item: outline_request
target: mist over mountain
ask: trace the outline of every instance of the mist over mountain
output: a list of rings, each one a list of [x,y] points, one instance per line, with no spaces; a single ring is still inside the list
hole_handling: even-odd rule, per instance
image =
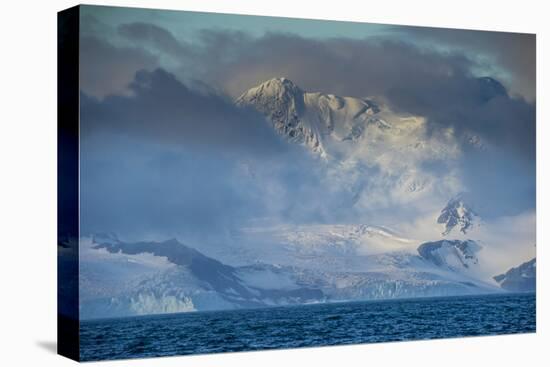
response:
[[[464,167],[499,153],[499,148],[478,134],[463,135],[449,127],[435,129],[429,117],[396,109],[382,97],[343,96],[327,93],[306,91],[288,78],[268,79],[243,93],[234,101],[206,87],[190,87],[162,69],[139,72],[130,86],[132,94],[96,98],[82,95],[83,124],[97,127],[84,132],[81,194],[85,209],[82,213],[81,264],[82,314],[85,318],[256,307],[321,302],[507,292],[513,282],[491,276],[530,250],[522,245],[533,242],[529,210],[515,204],[525,193],[518,189],[505,204],[514,208],[513,215],[491,196],[484,198],[476,180]],[[475,98],[483,104],[508,96],[503,86],[491,79],[479,79],[480,92]],[[494,172],[493,179],[507,173],[505,167]],[[121,236],[97,235],[101,232],[113,232]],[[514,226],[527,230],[508,233]]]

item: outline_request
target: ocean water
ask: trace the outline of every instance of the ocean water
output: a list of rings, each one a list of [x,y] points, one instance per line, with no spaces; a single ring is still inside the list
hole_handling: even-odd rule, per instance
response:
[[[177,314],[85,321],[81,322],[81,360],[85,361],[241,351],[283,348],[291,348],[381,342],[536,332],[536,303],[534,294],[494,295],[337,303],[244,310]]]

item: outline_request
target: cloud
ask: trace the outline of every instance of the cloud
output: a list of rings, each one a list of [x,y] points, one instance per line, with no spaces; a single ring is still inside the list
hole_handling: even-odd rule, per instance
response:
[[[171,66],[169,72],[159,69],[126,75],[115,84],[119,87],[104,86],[101,93],[83,91],[82,105],[84,152],[90,155],[88,205],[98,227],[133,228],[164,230],[222,227],[262,216],[295,222],[351,222],[374,218],[372,208],[385,211],[395,220],[415,216],[416,205],[399,206],[400,217],[396,218],[395,201],[403,202],[401,192],[395,200],[377,189],[391,187],[391,180],[401,180],[408,184],[407,178],[390,174],[378,163],[362,172],[342,176],[344,171],[321,166],[297,147],[282,143],[262,117],[251,111],[235,108],[231,100],[247,89],[269,78],[285,76],[306,90],[352,96],[377,96],[398,113],[416,115],[426,120],[426,141],[445,142],[438,137],[452,134],[451,142],[460,142],[458,158],[450,162],[421,163],[404,171],[420,173],[440,195],[429,202],[434,207],[451,188],[464,185],[480,203],[488,216],[513,215],[534,206],[535,105],[522,98],[518,98],[493,78],[478,78],[473,71],[481,65],[458,48],[444,52],[410,42],[376,38],[362,40],[340,39],[313,40],[290,34],[271,33],[261,37],[252,37],[241,32],[201,30],[192,47],[158,25],[134,23],[118,27],[118,35],[129,41],[132,47],[117,47],[104,43],[118,57],[100,67],[107,75],[116,74],[118,61],[133,50],[162,59],[166,56],[177,63]],[[358,201],[353,197],[360,188],[372,194]],[[373,204],[379,191],[384,200],[378,207]],[[103,214],[101,209],[114,204],[113,213]]]
[[[119,25],[117,30],[120,35],[127,39],[138,43],[141,45],[148,45],[157,48],[161,51],[172,55],[181,57],[190,52],[190,48],[182,42],[177,40],[170,32],[163,28],[150,23],[137,22],[133,23],[128,23]]]
[[[225,150],[230,152],[246,150],[258,155],[274,154],[283,150],[283,141],[269,126],[264,117],[253,111],[236,107],[231,101],[224,97],[210,92],[191,89],[181,82],[173,75],[161,69],[150,71],[138,71],[132,82],[127,85],[128,95],[109,95],[100,100],[84,94],[81,99],[81,111],[83,122],[81,131],[84,136],[107,132],[128,135],[168,144],[183,146],[191,146],[196,149]]]
[[[497,81],[491,78],[474,78],[463,75],[457,75],[444,79],[433,79],[429,83],[415,84],[405,84],[400,87],[388,91],[388,97],[392,102],[393,106],[399,110],[427,117],[433,129],[452,127],[456,135],[464,141],[473,136],[477,136],[499,149],[508,153],[514,153],[524,158],[526,164],[534,164],[535,152],[535,135],[536,125],[535,106],[528,103],[521,99],[516,99],[509,96],[503,86]]]
[[[535,108],[533,103],[513,96],[494,78],[477,78],[473,72],[488,63],[488,59],[478,60],[463,50],[467,43],[472,51],[486,47],[489,56],[496,55],[494,65],[508,65],[507,73],[523,83],[534,86],[534,38],[530,35],[483,32],[461,31],[449,30],[440,30],[406,27],[393,30],[401,37],[371,38],[362,40],[338,38],[318,40],[304,38],[293,34],[269,33],[261,37],[252,37],[242,32],[209,30],[199,32],[193,47],[179,41],[168,31],[157,26],[139,23],[120,26],[128,37],[135,41],[156,42],[158,48],[179,57],[187,72],[235,98],[246,90],[270,78],[284,76],[292,80],[306,90],[350,96],[377,96],[386,100],[397,111],[426,117],[433,128],[453,128],[465,138],[477,135],[504,149],[512,149],[532,160],[534,156]],[[447,50],[441,51],[441,44],[447,45]],[[516,51],[524,56],[512,56]],[[181,69],[175,73],[186,74]]]
[[[128,94],[127,86],[133,78],[136,71],[141,70],[151,70],[155,68],[158,63],[156,57],[145,50],[140,48],[122,47],[116,47],[105,41],[98,38],[84,36],[80,38],[80,89],[86,94],[100,98],[113,94]]]
[[[130,95],[110,95],[100,100],[81,93],[81,181],[82,233],[105,232],[111,231],[128,236],[170,235],[218,233],[259,217],[312,218],[316,210],[304,204],[301,200],[320,206],[326,205],[311,199],[323,188],[315,186],[318,180],[313,157],[300,147],[283,142],[263,117],[254,112],[239,108],[222,96],[189,88],[168,72],[158,69],[154,71],[139,71],[129,86]]]
[[[434,48],[439,45],[457,52],[462,52],[479,63],[479,67],[491,72],[496,73],[498,78],[502,78],[512,94],[522,96],[532,103],[536,97],[536,34],[482,31],[421,27],[393,27],[391,31],[403,38],[412,38],[414,42],[426,47]]]
[[[203,38],[204,47],[201,59],[203,64],[210,64],[204,77],[212,83],[221,85],[232,95],[236,95],[265,79],[278,76],[286,76],[306,90],[352,96],[378,96],[386,100],[397,111],[426,117],[433,129],[452,128],[465,139],[473,135],[478,135],[501,149],[512,150],[534,162],[535,142],[535,106],[523,99],[510,96],[506,89],[494,78],[476,78],[471,71],[478,65],[463,53],[455,52],[444,53],[419,47],[409,43],[375,39],[361,40],[338,39],[324,40],[313,40],[285,34],[271,34],[258,38],[249,38],[235,33],[233,43],[226,40],[231,36],[210,31]],[[210,57],[212,53],[225,53],[233,56],[229,59]]]
[[[129,95],[110,95],[101,100],[81,94],[81,168],[82,232],[87,233],[112,231],[128,236],[169,235],[219,233],[245,224],[251,220],[263,218],[271,222],[316,223],[356,220],[363,208],[350,208],[353,195],[346,180],[333,180],[327,172],[331,167],[324,164],[303,147],[285,142],[263,117],[254,112],[235,107],[232,101],[216,94],[193,89],[180,82],[173,74],[157,68],[154,72],[139,71],[129,86]]]

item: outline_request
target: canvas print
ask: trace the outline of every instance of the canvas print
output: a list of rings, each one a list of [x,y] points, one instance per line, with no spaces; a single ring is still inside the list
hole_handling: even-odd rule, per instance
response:
[[[94,6],[79,6],[59,13],[59,237],[58,246],[59,352],[82,361],[399,341],[536,332],[535,34],[526,34],[193,12]]]

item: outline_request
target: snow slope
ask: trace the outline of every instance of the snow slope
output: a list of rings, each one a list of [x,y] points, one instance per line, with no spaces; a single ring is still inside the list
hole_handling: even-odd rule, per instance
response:
[[[237,266],[227,265],[173,239],[160,242],[145,241],[132,243],[124,242],[112,237],[108,238],[81,238],[80,289],[80,312],[82,319],[149,314],[258,307],[292,304],[428,296],[456,295],[495,292],[497,289],[473,277],[466,270],[444,265],[453,263],[450,254],[445,252],[446,263],[434,262],[433,258],[405,251],[396,251],[373,255],[345,255],[341,258],[351,261],[348,269],[333,270],[322,266],[309,266],[316,262],[322,263],[326,256],[320,253],[305,262],[298,261],[290,265],[271,264],[259,261],[249,265]],[[457,246],[466,254],[474,251],[475,243],[471,241]],[[436,252],[442,249],[432,249]]]

